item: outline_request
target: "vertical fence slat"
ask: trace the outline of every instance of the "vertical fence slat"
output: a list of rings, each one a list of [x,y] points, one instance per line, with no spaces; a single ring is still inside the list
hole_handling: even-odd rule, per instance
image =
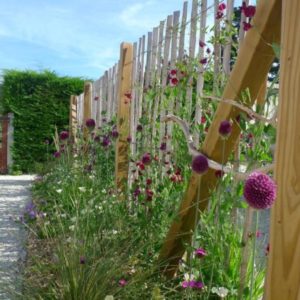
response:
[[[71,137],[71,139],[75,140],[76,136],[77,122],[77,96],[73,95],[72,95],[70,97],[70,106],[69,123],[69,133]]]
[[[196,42],[197,28],[198,7],[198,0],[193,0],[192,5],[191,17],[190,28],[189,52],[189,57],[191,60],[194,59],[195,55]],[[193,79],[191,75],[190,76],[188,82],[187,90],[186,95],[186,100],[187,110],[189,117],[190,119],[192,115],[192,102],[193,86],[192,88],[193,83]]]
[[[148,88],[150,84],[151,70],[151,59],[152,41],[152,32],[148,32],[147,43],[146,63],[145,78],[145,87]]]
[[[213,90],[213,91],[216,96],[219,86],[220,66],[221,54],[221,46],[219,41],[221,28],[220,25],[220,20],[221,19],[217,18],[218,9],[220,1],[218,0],[214,0],[214,37],[215,41],[213,46],[214,50],[214,60],[213,58],[214,64],[214,71]]]
[[[162,91],[166,86],[167,85],[168,69],[169,58],[171,39],[171,33],[173,20],[173,16],[169,15],[167,18],[166,29],[165,39],[164,52],[163,62],[162,73]],[[162,120],[166,114],[166,110],[164,102],[165,97],[163,93],[161,96],[160,115],[160,120]],[[160,124],[160,142],[161,144],[164,140],[166,132],[166,128],[165,123],[161,121]],[[160,152],[160,157],[162,156],[162,152]]]
[[[195,125],[197,126],[201,124],[202,108],[202,102],[201,104],[202,98],[201,100],[204,84],[204,67],[201,63],[199,66],[199,72],[197,80],[196,95],[195,121]],[[200,46],[200,40],[205,45],[206,28],[207,16],[207,0],[202,0],[201,3],[200,27],[200,33],[199,44]],[[199,62],[204,58],[204,57],[205,51],[204,53],[205,47],[203,46],[204,47],[199,46],[199,52],[198,56]],[[199,133],[197,129],[194,135],[194,143],[197,148],[199,147]]]
[[[176,61],[178,53],[178,36],[180,15],[180,11],[175,11],[173,14],[172,36],[171,43],[171,58],[170,63],[171,69],[175,69]],[[167,126],[167,149],[170,151],[172,147],[171,137],[172,135],[173,123],[168,121]],[[171,99],[171,101],[169,101],[168,108],[168,114],[172,114],[174,111],[174,106],[177,100],[178,99]],[[170,161],[170,155],[166,155],[166,161]]]
[[[88,137],[89,132],[85,125],[86,121],[87,120],[91,118],[91,109],[92,87],[92,83],[90,82],[85,82],[84,87],[84,95],[83,114],[83,118],[84,134],[84,138],[87,139]]]
[[[156,71],[157,81],[157,85],[155,86],[156,90],[157,93],[159,89],[161,84],[162,56],[162,51],[164,36],[164,25],[165,23],[166,22],[162,21],[160,22],[159,31],[158,43],[157,52]],[[152,135],[152,139],[156,141],[157,130],[156,123],[158,115],[158,110],[160,102],[160,96],[158,92],[155,98],[153,117]]]
[[[223,60],[223,70],[226,76],[227,75],[228,76],[230,72],[230,61],[231,55],[232,41],[232,37],[230,34],[227,39],[224,47]],[[229,32],[230,32],[232,27],[232,23],[234,4],[234,0],[227,0],[226,23],[227,21],[226,27],[226,31]]]
[[[138,118],[140,119],[142,115],[143,109],[143,100],[144,82],[144,67],[145,49],[145,38],[146,40],[145,34],[139,41],[139,49],[138,53],[139,59],[139,89],[138,112]]]
[[[116,179],[116,186],[122,190],[125,190],[128,181],[129,163],[129,145],[127,139],[130,133],[130,102],[126,103],[127,98],[125,94],[131,92],[132,86],[132,68],[133,52],[133,48],[132,44],[126,43],[122,43],[120,49],[120,61],[118,78],[119,76],[118,82],[119,86],[118,91],[118,105],[117,124],[117,128],[119,135],[116,145],[116,161],[115,165]]]
[[[183,9],[182,16],[180,32],[179,50],[178,57],[179,60],[182,60],[184,56],[185,35],[186,29],[187,16],[188,6],[188,1],[185,1],[183,5]]]
[[[135,155],[136,151],[136,138],[137,116],[137,106],[136,104],[138,95],[137,84],[137,58],[138,60],[137,53],[138,49],[137,48],[137,43],[134,43],[133,48],[133,53],[132,74],[132,82],[131,103],[131,113],[130,111],[131,116],[130,127],[131,147],[131,154]]]

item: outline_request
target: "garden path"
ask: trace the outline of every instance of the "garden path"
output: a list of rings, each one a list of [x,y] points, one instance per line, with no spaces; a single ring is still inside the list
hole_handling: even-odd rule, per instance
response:
[[[26,203],[30,200],[31,196],[29,188],[34,178],[32,175],[23,175],[21,176],[0,176],[0,299],[3,300],[16,298],[11,295],[19,292],[21,286],[20,269],[21,263],[25,256],[24,244],[26,239],[26,230],[20,223],[14,221],[19,218],[23,211]]]

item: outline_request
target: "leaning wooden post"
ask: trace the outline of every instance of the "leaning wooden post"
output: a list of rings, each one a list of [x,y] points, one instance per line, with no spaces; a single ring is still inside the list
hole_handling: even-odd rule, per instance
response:
[[[92,83],[90,82],[85,82],[84,87],[84,100],[83,123],[83,131],[84,139],[86,140],[88,139],[89,131],[87,127],[85,125],[87,120],[91,118],[91,106],[92,88]]]
[[[280,40],[281,0],[271,0],[267,1],[259,1],[256,14],[253,20],[253,27],[247,34],[238,55],[236,63],[231,73],[223,94],[223,99],[233,99],[237,100],[242,98],[242,94],[247,88],[251,99],[251,104],[253,104],[266,77],[275,56],[272,46],[273,42],[279,44]],[[178,264],[185,250],[185,244],[190,244],[198,211],[206,209],[210,195],[217,183],[217,178],[215,175],[215,171],[210,169],[207,173],[201,176],[192,173],[191,178],[178,212],[177,216],[171,226],[161,250],[159,258],[159,262],[163,267],[164,274],[170,277],[174,276],[178,268]],[[226,146],[223,154],[222,148],[222,140],[218,132],[220,124],[223,120],[235,120],[239,113],[239,110],[223,102],[221,102],[210,127],[201,150],[210,158],[220,163],[222,162],[226,163],[240,134],[240,128],[236,122],[233,122],[232,133],[230,137],[226,140]],[[198,197],[199,208],[195,206],[197,195]]]
[[[133,52],[133,45],[128,43],[122,42],[120,49],[120,60],[118,76],[118,100],[117,123],[117,129],[119,134],[116,145],[115,167],[116,181],[117,188],[124,190],[127,184],[129,168],[129,156],[130,146],[127,140],[130,134],[130,114],[131,104],[130,102],[132,86],[132,74]]]
[[[75,95],[71,95],[70,98],[69,118],[69,132],[71,140],[75,142],[76,138],[77,122],[77,98]]]
[[[294,300],[300,300],[300,150],[300,133],[299,129],[300,125],[300,75],[299,71],[300,65],[300,23],[299,19],[300,3],[298,0],[282,0],[282,32],[280,66],[279,108],[278,115],[277,137],[275,155],[275,180],[277,184],[277,198],[271,213],[270,248],[265,294],[265,300],[283,300],[281,299]]]

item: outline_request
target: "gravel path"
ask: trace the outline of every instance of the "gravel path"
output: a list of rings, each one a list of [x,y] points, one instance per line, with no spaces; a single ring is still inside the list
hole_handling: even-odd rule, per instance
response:
[[[10,295],[20,291],[21,282],[20,277],[20,263],[25,255],[24,245],[26,238],[26,231],[22,225],[14,221],[22,214],[25,205],[31,198],[29,188],[34,178],[32,175],[23,175],[21,176],[0,176],[0,299],[14,299],[15,297]]]

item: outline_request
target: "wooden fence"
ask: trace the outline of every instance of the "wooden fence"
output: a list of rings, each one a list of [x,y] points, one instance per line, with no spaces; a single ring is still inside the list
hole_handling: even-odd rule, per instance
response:
[[[182,12],[176,11],[133,44],[122,43],[119,63],[104,73],[100,79],[86,86],[84,94],[71,98],[72,111],[76,111],[76,116],[72,113],[71,129],[74,123],[81,127],[88,116],[94,118],[98,127],[115,117],[121,135],[118,140],[116,162],[116,176],[117,184],[127,183],[129,165],[128,148],[123,141],[130,136],[132,141],[129,152],[136,155],[136,129],[142,117],[146,117],[149,125],[147,131],[151,138],[144,141],[143,145],[145,152],[151,148],[151,140],[158,136],[161,144],[165,137],[172,135],[172,125],[159,122],[168,113],[176,112],[181,104],[178,100],[165,104],[165,93],[157,93],[154,102],[145,101],[145,93],[149,88],[161,91],[170,84],[170,71],[176,69],[177,63],[186,60],[199,62],[208,57],[203,46],[206,41],[206,29],[209,13],[216,15],[219,1],[215,0],[213,6],[209,8],[206,0],[192,0],[190,12],[188,8],[188,1],[184,2]],[[224,46],[215,41],[214,47],[214,91],[218,89],[221,71],[229,76],[222,98],[236,100],[241,98],[243,90],[248,89],[252,103],[257,99],[262,86],[265,86],[266,78],[274,58],[274,53],[271,45],[280,43],[282,1],[288,3],[284,11],[284,26],[294,33],[293,39],[300,40],[300,36],[291,25],[300,8],[296,0],[259,1],[256,15],[252,21],[253,29],[245,35],[242,25],[238,34],[239,40],[238,58],[232,71],[230,62],[231,40],[230,36]],[[289,205],[299,211],[299,191],[290,183],[300,178],[298,157],[293,156],[298,169],[293,169],[295,180],[289,176],[290,181],[285,181],[281,172],[283,163],[292,164],[293,153],[289,159],[282,154],[288,145],[281,144],[277,160],[277,172],[276,177],[281,186],[272,219],[271,241],[272,245],[266,289],[267,299],[300,299],[300,274],[295,268],[299,266],[300,255],[299,231],[287,230],[300,222],[287,219],[289,215],[296,218]],[[210,194],[216,185],[216,178],[212,169],[201,177],[193,173],[178,212],[178,216],[171,226],[161,250],[160,261],[164,262],[164,271],[167,276],[173,276],[184,253],[184,244],[191,241],[197,211],[206,209]],[[225,103],[220,103],[202,147],[202,152],[215,161],[221,162],[221,142],[218,132],[220,121],[235,118],[239,112],[236,108]],[[189,76],[185,102],[188,107],[187,119],[192,123],[199,124],[201,119],[201,98],[203,94],[205,63],[196,66],[196,86],[191,85],[195,79]],[[233,123],[233,131],[226,143],[225,161],[234,148],[240,134],[240,128]],[[284,38],[286,48],[282,55],[284,62],[290,67],[288,49],[292,48],[288,40]],[[227,19],[229,24],[233,14],[234,0],[227,0]],[[278,137],[283,141],[287,127],[281,119]],[[287,114],[291,108],[287,103],[282,106],[281,118],[288,118]],[[287,188],[292,188],[295,193],[288,197],[288,205],[284,203],[284,190],[288,195]],[[220,35],[220,22],[216,19],[214,30],[215,37]],[[291,96],[287,90],[291,88],[286,80],[284,90],[280,96]],[[296,147],[295,139],[289,138],[286,143]],[[294,122],[290,120],[290,129],[296,127],[296,117]],[[290,77],[290,72],[287,67],[283,71]],[[241,25],[248,20],[242,15]],[[195,133],[195,140],[198,146],[199,136]],[[192,97],[196,89],[196,100]],[[293,102],[297,110],[299,105]],[[167,148],[171,147],[169,139]],[[195,208],[196,200],[199,205]],[[294,19],[288,18],[291,14]]]

